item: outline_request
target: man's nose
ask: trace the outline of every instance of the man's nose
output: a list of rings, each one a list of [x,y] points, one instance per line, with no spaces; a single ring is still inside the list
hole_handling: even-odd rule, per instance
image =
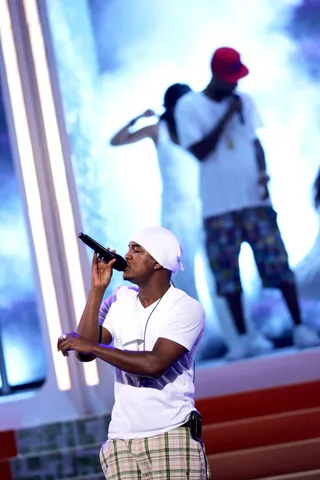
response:
[[[127,260],[128,260],[132,258],[132,252],[129,251],[131,250],[129,250],[124,257],[126,261]]]

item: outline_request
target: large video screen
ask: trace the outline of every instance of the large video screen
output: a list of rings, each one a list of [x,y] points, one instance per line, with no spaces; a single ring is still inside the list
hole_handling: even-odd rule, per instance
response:
[[[124,255],[130,236],[144,225],[163,225],[176,233],[184,250],[184,270],[174,278],[175,285],[200,300],[206,311],[207,323],[205,340],[198,361],[223,358],[230,340],[235,338],[235,328],[225,301],[217,295],[205,248],[199,189],[199,162],[188,154],[183,157],[173,156],[164,162],[151,139],[147,138],[121,147],[112,146],[110,142],[119,129],[150,108],[159,116],[163,113],[164,93],[169,86],[176,83],[188,84],[195,91],[202,91],[211,79],[210,60],[215,49],[222,46],[233,47],[241,53],[242,61],[250,68],[250,74],[239,82],[239,90],[252,96],[262,120],[262,125],[257,133],[265,150],[270,180],[269,189],[281,233],[297,283],[303,321],[311,328],[320,330],[319,237],[319,216],[313,202],[313,186],[319,166],[319,145],[320,101],[318,92],[319,72],[319,39],[316,22],[320,7],[318,2],[297,1],[211,0],[77,0],[76,9],[73,1],[47,0],[47,8],[59,79],[67,130],[70,140],[74,172],[85,232]],[[251,249],[247,243],[243,243],[240,256],[240,268],[247,330],[262,332],[276,348],[292,348],[292,320],[279,290],[262,288]],[[145,116],[135,124],[137,129],[157,122],[158,118]],[[117,273],[113,280],[112,289],[123,281]]]

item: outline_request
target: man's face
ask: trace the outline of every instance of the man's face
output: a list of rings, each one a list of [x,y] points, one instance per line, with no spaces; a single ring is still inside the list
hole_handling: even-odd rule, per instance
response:
[[[128,265],[124,272],[123,277],[124,280],[127,280],[135,284],[140,285],[146,283],[151,276],[155,271],[154,267],[157,263],[151,255],[141,246],[135,242],[129,242],[129,250],[125,257]]]

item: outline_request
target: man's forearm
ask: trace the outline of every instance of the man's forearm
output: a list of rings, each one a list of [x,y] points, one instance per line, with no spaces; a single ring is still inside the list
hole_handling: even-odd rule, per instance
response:
[[[99,324],[98,320],[99,316],[99,312],[105,289],[91,289],[89,293],[88,299],[82,316],[77,329],[77,333],[87,339],[93,342],[99,342]]]
[[[97,357],[111,365],[124,371],[131,374],[147,377],[155,378],[159,376],[163,373],[160,369],[155,354],[149,351],[140,352],[130,351],[125,351],[101,344],[93,344],[91,354]]]
[[[213,152],[216,148],[216,147],[227,124],[230,120],[234,112],[228,109],[224,116],[220,120],[213,130],[201,141],[189,147],[189,151],[197,158],[201,161],[205,161],[209,154]]]
[[[111,140],[110,143],[112,146],[116,146],[125,145],[128,141],[130,134],[130,130],[132,126],[134,126],[141,116],[138,116],[133,119],[119,131],[114,136]]]
[[[258,138],[254,140],[254,144],[256,159],[259,173],[265,172],[267,168],[266,163],[265,155],[264,150]]]

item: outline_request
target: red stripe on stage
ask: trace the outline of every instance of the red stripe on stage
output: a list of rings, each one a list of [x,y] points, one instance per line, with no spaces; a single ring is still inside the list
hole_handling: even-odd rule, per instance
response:
[[[215,423],[225,422],[267,415],[277,414],[285,412],[311,408],[317,408],[320,404],[320,381],[294,385],[290,385],[253,391],[248,391],[236,394],[205,398],[196,400],[196,406],[202,415],[204,425]]]
[[[0,432],[0,460],[9,458],[14,457],[17,455],[17,451],[14,432],[12,431],[2,431],[4,432]],[[0,477],[1,479],[2,480],[2,477]]]
[[[11,472],[10,464],[8,460],[3,460],[1,461],[0,462],[0,479],[3,480],[14,480],[12,475]]]

